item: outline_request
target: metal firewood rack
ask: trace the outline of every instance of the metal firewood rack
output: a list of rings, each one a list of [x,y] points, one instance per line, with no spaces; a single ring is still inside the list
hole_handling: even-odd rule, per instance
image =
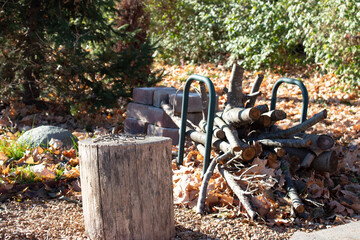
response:
[[[195,74],[190,76],[187,80],[185,84],[182,102],[181,119],[181,124],[179,136],[179,146],[177,163],[182,166],[183,162],[184,148],[185,141],[186,129],[187,113],[188,107],[189,93],[190,87],[193,81],[199,81],[204,83],[207,85],[209,93],[209,101],[207,119],[205,151],[203,170],[204,175],[210,163],[210,158],[212,142],[212,136],[215,113],[216,94],[214,86],[211,80],[207,77]],[[271,103],[270,110],[275,110],[277,93],[278,89],[282,83],[286,83],[298,86],[301,90],[303,98],[302,101],[302,107],[300,123],[301,122],[305,121],[307,117],[308,103],[308,92],[305,86],[302,81],[296,79],[288,78],[280,78],[274,85],[272,90],[271,99]]]
[[[302,81],[296,79],[288,78],[280,78],[274,85],[272,89],[271,100],[270,110],[275,110],[276,105],[276,101],[277,93],[278,89],[282,83],[286,83],[294,85],[297,85],[301,90],[303,98],[302,103],[301,119],[300,120],[301,123],[305,121],[307,117],[308,103],[308,92],[305,86]]]
[[[206,137],[205,148],[205,152],[203,170],[203,174],[205,173],[210,163],[210,159],[212,140],[212,132],[214,120],[215,112],[216,95],[214,86],[211,80],[207,77],[199,75],[191,75],[187,80],[184,89],[182,102],[181,119],[181,124],[179,138],[179,146],[177,163],[181,165],[183,164],[184,146],[185,142],[186,126],[187,115],[189,94],[190,87],[193,81],[198,81],[202,82],[206,84],[209,92],[209,99],[207,119]]]

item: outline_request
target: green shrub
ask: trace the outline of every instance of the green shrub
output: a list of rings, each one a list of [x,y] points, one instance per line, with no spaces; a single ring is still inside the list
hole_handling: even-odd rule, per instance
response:
[[[159,1],[148,1],[147,5],[151,12],[152,25],[150,29],[153,34],[160,39],[162,50],[158,56],[166,61],[178,63],[184,61],[199,63],[206,62],[226,61],[230,64],[236,61],[248,69],[255,69],[292,64],[313,64],[317,66],[324,72],[333,71],[341,77],[349,86],[356,87],[359,81],[360,25],[360,3],[356,1],[337,0],[331,1],[324,0],[318,1],[314,0],[306,1],[296,0],[292,1],[286,0],[271,1],[265,0],[228,0],[224,1],[214,0],[201,1],[197,0],[163,0]]]
[[[295,43],[289,43],[284,37],[291,27],[286,10],[287,5],[285,1],[277,1],[273,2],[262,0],[242,0],[232,4],[231,12],[226,16],[226,24],[228,43],[227,51],[232,54],[230,56],[230,62],[239,61],[241,65],[249,69],[258,69],[262,67],[270,67],[276,64],[285,64],[291,56],[292,51],[295,47]]]
[[[111,0],[98,1],[58,0],[21,0],[17,1],[6,1],[1,5],[0,18],[0,71],[1,95],[16,97],[22,96],[22,100],[27,103],[32,103],[42,97],[74,105],[86,103],[88,107],[99,108],[103,106],[112,107],[119,96],[129,96],[132,88],[139,85],[149,86],[160,80],[148,70],[153,60],[154,44],[147,38],[141,40],[137,38],[139,29],[130,29],[128,25],[120,25],[118,18],[122,13],[116,9],[115,1]]]
[[[172,63],[189,62],[202,62],[223,60],[225,52],[224,37],[225,32],[223,17],[227,13],[229,6],[228,1],[210,0],[205,1],[189,0],[163,0],[161,1],[148,1],[148,7],[151,12],[152,25],[150,29],[153,34],[158,37],[161,48],[158,57],[164,60]]]
[[[301,37],[308,59],[311,59],[323,72],[333,71],[341,77],[341,79],[347,83],[349,87],[356,87],[359,81],[360,73],[360,2],[352,0],[316,1],[314,0],[305,2],[297,0],[292,2],[289,11],[290,18],[294,25],[292,32]]]

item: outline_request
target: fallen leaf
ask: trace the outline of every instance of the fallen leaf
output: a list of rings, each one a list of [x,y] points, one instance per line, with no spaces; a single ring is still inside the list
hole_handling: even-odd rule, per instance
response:
[[[335,200],[333,200],[329,202],[329,206],[333,209],[335,213],[340,213],[340,214],[344,212],[345,211],[345,207],[341,204]]]
[[[76,153],[75,149],[69,149],[71,150],[66,151],[68,150],[63,151],[63,155],[68,158],[75,158],[76,157]]]
[[[68,166],[69,165],[73,167],[77,166],[78,164],[79,166],[79,158],[73,158],[68,162]]]
[[[0,161],[5,161],[9,159],[9,157],[8,157],[2,152],[0,152]]]
[[[2,166],[2,170],[1,171],[3,175],[7,176],[10,172],[10,166],[8,165],[4,170],[4,166]]]
[[[56,174],[47,168],[45,168],[37,175],[44,180],[54,180],[56,178]]]
[[[80,172],[77,168],[73,168],[65,174],[64,175],[65,178],[69,179],[78,178],[80,176]]]
[[[37,154],[40,154],[44,153],[44,149],[41,147],[37,147]]]
[[[25,161],[25,163],[30,164],[34,164],[35,162],[34,163],[34,158],[32,156],[28,157]]]

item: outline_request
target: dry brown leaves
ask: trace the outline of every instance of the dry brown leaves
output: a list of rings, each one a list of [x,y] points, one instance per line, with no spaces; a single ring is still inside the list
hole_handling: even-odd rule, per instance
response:
[[[308,117],[326,108],[328,112],[328,118],[310,129],[311,133],[331,135],[336,141],[336,149],[340,162],[339,169],[334,174],[305,173],[295,181],[306,206],[307,218],[322,222],[335,220],[345,216],[359,218],[359,197],[360,152],[358,139],[360,138],[360,105],[357,93],[345,93],[343,85],[339,84],[335,75],[331,74],[321,75],[309,67],[308,69],[288,69],[282,74],[267,71],[263,73],[265,77],[260,89],[262,94],[258,99],[257,104],[270,104],[272,87],[276,81],[282,77],[301,79],[307,88],[309,96]],[[251,168],[246,173],[248,181],[239,182],[242,188],[254,192],[251,201],[261,217],[274,224],[288,224],[294,216],[288,199],[285,192],[280,188],[284,185],[284,178],[281,170],[265,159],[256,158],[253,162]],[[187,156],[184,160],[184,165],[177,168],[174,162],[174,195],[175,203],[191,208],[195,207],[201,182],[202,157],[196,150],[188,149]],[[181,88],[190,74],[197,74],[209,77],[213,82],[222,108],[226,100],[226,95],[223,90],[227,86],[230,75],[230,69],[210,64],[198,66],[191,65],[177,66],[158,66],[164,68],[168,74],[160,85]],[[210,212],[217,213],[225,211],[229,217],[244,214],[241,208],[238,213],[231,212],[239,203],[216,171],[210,182],[206,202]],[[285,111],[288,117],[278,124],[283,128],[289,128],[298,122],[300,118],[302,98],[301,91],[297,86],[283,84],[279,89],[277,96],[277,108]],[[244,75],[243,90],[246,94],[250,92],[256,73],[246,71]],[[240,171],[237,175],[243,174]],[[198,84],[193,84],[195,88]]]

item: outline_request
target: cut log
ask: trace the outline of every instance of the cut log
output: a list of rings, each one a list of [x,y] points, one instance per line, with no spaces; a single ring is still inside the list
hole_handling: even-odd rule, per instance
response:
[[[257,214],[253,209],[246,195],[248,193],[241,189],[241,188],[237,182],[236,181],[234,177],[231,173],[224,169],[219,165],[218,164],[218,169],[221,174],[226,181],[228,185],[234,193],[238,198],[240,202],[248,214],[251,220],[255,220],[257,218]]]
[[[319,172],[329,172],[331,173],[336,171],[338,166],[338,159],[335,151],[326,151],[322,153],[313,160],[311,164],[311,168]]]
[[[282,138],[286,138],[306,130],[307,129],[319,122],[325,119],[327,115],[327,110],[320,111],[322,112],[316,114],[311,118],[303,122],[302,123],[288,129],[270,133],[263,133],[256,137],[258,139],[269,139]]]
[[[261,84],[264,78],[264,75],[262,74],[258,74],[256,78],[253,86],[251,90],[250,94],[252,94],[259,91]],[[256,97],[252,97],[252,99],[251,97],[246,105],[246,108],[249,108],[254,106],[256,101]]]
[[[230,128],[220,117],[216,116],[215,117],[214,121],[218,128],[219,128],[224,131],[226,137],[231,147],[234,152],[237,152],[243,149],[243,148],[240,141],[236,135],[238,134]]]
[[[257,141],[266,146],[273,147],[281,147],[302,148],[308,148],[312,143],[310,139],[262,139]]]
[[[213,136],[220,139],[225,139],[225,135],[224,131],[219,128],[218,127],[214,125],[213,130]],[[202,120],[199,123],[199,127],[202,131],[206,132],[207,124],[208,123]]]
[[[269,108],[267,104],[261,104],[263,105],[258,105],[254,107],[258,109],[259,109],[261,114],[263,114],[269,111]]]
[[[314,143],[310,146],[310,149],[315,150],[327,150],[331,149],[334,145],[335,142],[331,136],[323,134],[321,135],[311,134],[307,134],[301,133],[295,136],[304,139],[312,139],[310,140]]]
[[[273,111],[269,111],[265,113],[262,114],[268,116],[269,116],[271,120],[272,121],[274,122],[279,121],[285,119],[287,115],[284,111],[280,110],[271,110]]]
[[[254,129],[260,129],[267,128],[271,126],[272,122],[269,116],[263,115],[261,115],[255,122],[251,124],[251,128]]]
[[[286,154],[286,150],[285,152],[284,148],[280,147],[276,147],[275,149],[274,147],[274,152],[276,153],[277,157],[281,158],[282,157]]]
[[[244,107],[244,103],[246,99],[245,95],[243,93],[242,89],[242,85],[244,69],[240,66],[236,64],[233,64],[233,66],[231,74],[229,81],[229,85],[227,103],[227,108],[240,107]]]
[[[316,154],[312,153],[314,152],[309,152],[302,161],[300,165],[301,168],[306,168],[310,167],[311,164],[316,157]]]
[[[337,170],[338,163],[338,159],[335,151],[331,151],[320,152],[322,151],[316,152],[312,151],[308,149],[294,148],[284,148],[287,153],[291,156],[297,156],[302,162],[306,159],[312,157],[307,155],[311,154],[314,155],[314,159],[310,160],[305,160],[311,162],[310,168],[315,170],[319,172],[329,172],[331,173]],[[307,163],[301,163],[301,167],[303,164],[305,168],[306,165],[307,167]]]
[[[83,208],[86,232],[90,239],[172,239],[175,234],[172,190],[171,149],[171,139],[160,137],[146,137],[142,139],[105,139],[101,141],[92,139],[84,140],[79,142],[80,167],[82,190]]]
[[[229,109],[228,109],[223,112],[217,113],[217,116],[221,117],[227,124],[236,126],[236,127],[250,123],[255,121],[260,117],[261,113],[259,109],[255,108],[231,108]]]
[[[305,210],[304,203],[303,205],[302,201],[298,195],[298,194],[292,180],[292,177],[289,169],[289,165],[287,161],[282,158],[280,159],[281,163],[281,167],[285,176],[285,179],[286,189],[293,206],[294,210],[298,213],[303,213]]]

